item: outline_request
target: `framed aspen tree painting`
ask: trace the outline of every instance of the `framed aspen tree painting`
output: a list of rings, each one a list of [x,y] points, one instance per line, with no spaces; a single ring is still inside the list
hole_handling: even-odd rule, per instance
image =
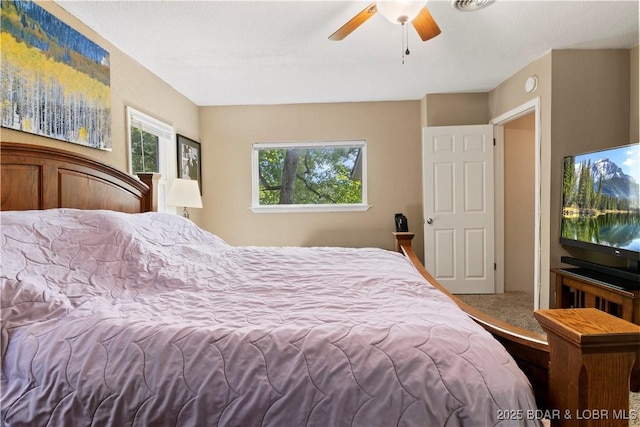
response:
[[[8,128],[104,150],[111,150],[111,110],[109,53],[105,50],[30,0],[1,1],[1,68],[2,76],[0,88],[1,126]]]

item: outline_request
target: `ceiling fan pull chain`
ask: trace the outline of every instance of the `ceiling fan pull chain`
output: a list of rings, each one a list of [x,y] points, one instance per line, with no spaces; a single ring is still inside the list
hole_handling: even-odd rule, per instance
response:
[[[406,45],[406,49],[405,53],[406,55],[410,55],[410,52],[408,44],[409,40],[408,33],[408,28],[405,24],[405,31]]]
[[[408,31],[407,27],[403,21],[401,24],[401,28],[402,34],[401,32],[402,40],[402,64],[406,63],[405,62],[405,55],[409,56],[410,52],[408,45]],[[405,41],[406,39],[406,43],[405,45]],[[405,48],[406,45],[406,50]]]

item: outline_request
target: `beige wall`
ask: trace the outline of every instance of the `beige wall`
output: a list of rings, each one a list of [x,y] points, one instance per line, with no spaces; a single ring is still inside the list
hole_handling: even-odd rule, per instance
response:
[[[387,102],[256,106],[205,107],[200,110],[201,134],[203,138],[203,191],[204,215],[201,225],[234,245],[264,245],[341,246],[393,248],[394,213],[403,212],[407,217],[410,230],[416,233],[414,246],[421,258],[423,252],[422,207],[420,101]],[[278,142],[324,140],[347,140],[362,139],[367,140],[368,170],[368,201],[372,207],[366,212],[289,213],[269,214],[252,212],[249,208],[251,204],[251,148],[253,142]]]
[[[125,171],[128,167],[126,119],[125,106],[129,105],[175,127],[177,132],[194,139],[199,139],[198,109],[196,105],[131,58],[107,42],[55,3],[48,1],[37,3],[51,13],[108,51],[110,55],[110,60],[112,115],[112,152],[104,151],[42,137],[9,129],[2,128],[2,140],[51,146],[86,155]],[[194,209],[194,218],[197,218],[199,212]]]
[[[427,94],[423,99],[421,103],[421,123],[423,127],[430,126],[452,126],[485,124],[489,123],[488,93],[448,93],[446,94]]]
[[[504,290],[526,292],[533,295],[534,272],[535,186],[535,131],[535,116],[532,112],[504,125]]]
[[[639,45],[630,50],[630,120],[629,143],[640,142],[640,68]]]
[[[609,258],[586,251],[573,249],[561,246],[558,240],[560,229],[562,163],[564,156],[630,143],[630,105],[631,101],[630,54],[629,50],[564,50],[553,52],[553,118],[552,129],[553,143],[552,147],[551,196],[550,214],[552,218],[550,233],[553,239],[550,254],[552,266],[560,266],[560,256],[567,255],[596,262],[612,264],[622,260]]]

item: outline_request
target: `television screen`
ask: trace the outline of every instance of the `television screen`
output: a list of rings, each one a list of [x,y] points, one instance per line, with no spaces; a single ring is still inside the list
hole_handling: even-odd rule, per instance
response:
[[[633,144],[568,157],[564,157],[563,192],[563,206],[561,232],[561,243],[596,250],[615,255],[637,259],[640,255],[640,144]]]

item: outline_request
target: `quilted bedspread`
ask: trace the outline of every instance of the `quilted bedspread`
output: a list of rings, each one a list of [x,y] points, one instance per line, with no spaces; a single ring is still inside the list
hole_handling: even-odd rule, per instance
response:
[[[380,249],[234,247],[179,216],[155,213],[136,214],[62,209],[52,211],[2,212],[2,298],[1,423],[7,426],[320,426],[489,426],[510,424],[502,415],[508,410],[536,410],[530,384],[505,349],[443,294],[424,280],[403,255]]]

